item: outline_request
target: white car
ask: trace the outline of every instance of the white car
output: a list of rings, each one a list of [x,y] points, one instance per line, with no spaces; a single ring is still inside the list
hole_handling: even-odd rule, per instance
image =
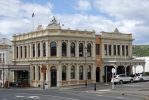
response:
[[[144,74],[140,74],[139,76],[142,82],[143,81],[149,81],[149,76]]]
[[[119,74],[121,75],[115,75],[114,78],[111,79],[111,82],[123,84],[124,82],[128,82],[133,83],[133,78],[124,74]]]

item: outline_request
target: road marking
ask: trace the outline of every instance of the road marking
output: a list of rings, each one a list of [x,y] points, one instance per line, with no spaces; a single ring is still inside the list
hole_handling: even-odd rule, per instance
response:
[[[96,95],[99,96],[104,96],[102,95]]]
[[[78,100],[80,99],[71,98],[59,96],[49,95],[36,94],[23,93],[16,93],[19,94],[23,94],[30,95],[34,95],[47,96],[54,97],[66,99],[71,100]]]
[[[40,97],[38,96],[30,96],[26,98],[36,99],[40,99]]]
[[[124,97],[115,97],[118,99],[124,99]]]
[[[18,98],[22,98],[26,96],[24,96],[15,96]]]

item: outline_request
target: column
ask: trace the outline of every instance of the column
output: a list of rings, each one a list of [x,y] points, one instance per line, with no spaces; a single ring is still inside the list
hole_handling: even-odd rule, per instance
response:
[[[127,65],[124,65],[125,71],[125,75],[127,75]]]
[[[109,56],[109,44],[107,44],[107,56]]]
[[[27,57],[29,60],[30,57],[30,53],[29,42],[27,45]]]
[[[87,53],[87,42],[85,41],[83,49],[83,57],[87,57],[88,56]]]
[[[94,59],[96,51],[95,48],[96,47],[95,42],[93,42],[92,47],[92,56]]]
[[[35,83],[37,88],[38,86],[38,81],[39,77],[38,70],[39,72],[38,68],[38,65],[35,65]]]
[[[143,66],[143,75],[145,72],[145,64],[141,65]]]
[[[75,53],[76,55],[74,56],[79,57],[79,42],[78,41],[76,42]]]
[[[30,58],[32,58],[32,43],[28,44],[30,45]]]
[[[49,49],[48,46],[49,48],[48,43],[48,39],[46,42],[46,57],[49,57]]]
[[[87,80],[87,64],[84,64],[83,69],[83,80]]]
[[[62,68],[61,64],[58,64],[57,73],[57,85],[58,87],[61,86],[62,78],[62,70],[61,66]]]
[[[18,58],[19,60],[21,56],[20,53],[21,53],[20,50],[20,45],[18,45]]]
[[[61,57],[62,56],[61,51],[62,53],[62,43],[60,39],[57,43],[57,57]]]
[[[35,42],[35,58],[39,57],[37,56],[38,50],[37,52],[38,48],[37,50],[38,45],[37,47],[37,42]]]
[[[120,55],[122,58],[122,45],[120,43]]]
[[[22,59],[26,58],[25,57],[25,45],[22,45]]]
[[[117,67],[119,66],[115,65],[114,64],[115,71],[115,75],[117,75]]]
[[[115,55],[113,53],[113,44],[111,42],[111,56]]]
[[[40,42],[40,57],[43,57],[43,44],[44,43]]]
[[[30,78],[30,85],[33,86],[32,82],[33,80],[33,67],[31,63],[30,65],[30,76],[29,74]]]
[[[95,62],[92,67],[91,78],[93,81],[94,83],[96,80],[96,73],[95,75],[96,71],[96,69]]]
[[[77,82],[78,85],[79,83],[79,64],[77,64],[76,67],[76,72],[75,70],[76,73],[75,74]]]
[[[70,85],[70,77],[71,79],[70,74],[70,63],[67,67],[67,77],[68,85]]]
[[[47,67],[46,74],[46,83],[49,85],[47,86],[51,86],[49,84],[49,65],[47,63],[46,69]]]
[[[70,41],[68,41],[67,48],[67,57],[70,57]]]

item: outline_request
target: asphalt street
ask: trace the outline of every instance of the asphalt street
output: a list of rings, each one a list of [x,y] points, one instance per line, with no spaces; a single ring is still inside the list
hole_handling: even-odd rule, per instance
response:
[[[46,90],[42,90],[41,88],[16,88],[4,89],[0,89],[0,100],[149,100],[148,95],[149,97],[149,82],[143,82],[139,83],[127,84],[120,85],[116,85],[114,90],[111,89],[111,84],[107,85],[101,84],[97,84],[97,91],[94,91],[94,85],[88,85],[88,87],[82,86],[71,87],[55,88],[50,89]]]

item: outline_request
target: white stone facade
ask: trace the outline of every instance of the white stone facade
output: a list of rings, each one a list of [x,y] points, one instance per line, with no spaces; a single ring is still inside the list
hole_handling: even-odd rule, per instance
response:
[[[88,83],[95,82],[95,52],[94,54],[95,48],[95,33],[91,31],[83,31],[66,29],[62,29],[57,25],[59,24],[53,25],[53,23],[51,27],[50,24],[46,29],[42,30],[38,30],[34,32],[27,33],[20,35],[14,35],[13,38],[13,60],[16,65],[22,64],[26,65],[30,65],[30,85],[34,87],[42,86],[45,82],[49,87],[54,86],[61,86],[70,85],[83,84],[87,81]]]

